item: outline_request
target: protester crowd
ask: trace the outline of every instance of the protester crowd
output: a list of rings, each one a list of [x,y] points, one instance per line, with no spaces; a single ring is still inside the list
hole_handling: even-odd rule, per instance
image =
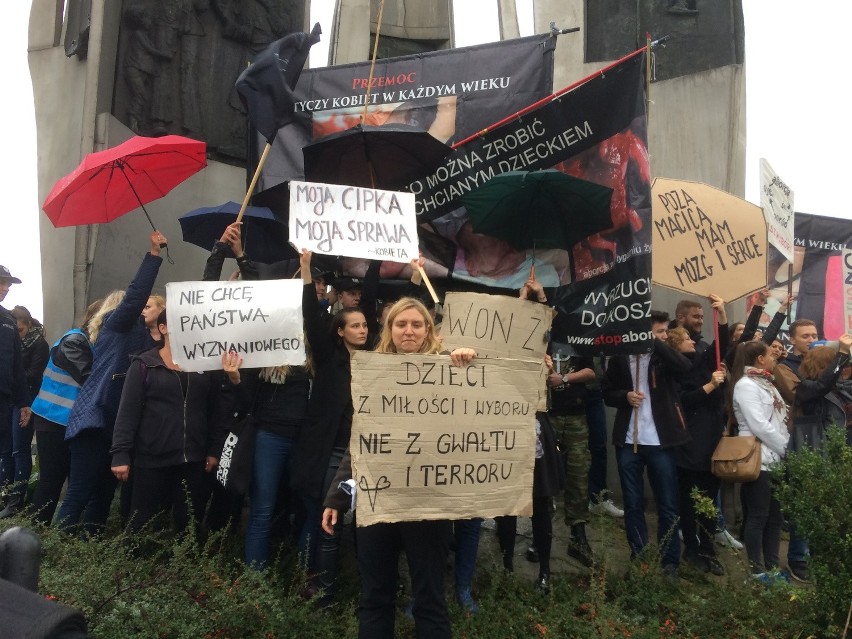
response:
[[[271,535],[291,525],[301,565],[311,582],[303,590],[324,608],[333,604],[344,516],[352,502],[352,471],[348,448],[353,418],[350,359],[354,353],[367,348],[386,355],[446,353],[436,325],[434,304],[423,304],[416,279],[399,299],[379,299],[377,262],[362,279],[336,277],[313,266],[310,252],[301,254],[302,310],[308,357],[304,365],[247,369],[236,352],[223,353],[220,372],[183,372],[173,359],[164,298],[152,294],[165,238],[155,231],[141,266],[126,290],[114,291],[89,307],[84,321],[48,347],[42,325],[24,308],[0,309],[0,474],[5,502],[0,519],[24,510],[32,464],[31,445],[35,433],[39,466],[38,484],[25,511],[36,521],[77,535],[102,534],[119,484],[122,521],[132,535],[158,524],[158,515],[168,512],[177,533],[200,534],[230,525],[237,530],[246,505],[244,560],[259,570],[269,565]],[[545,359],[548,409],[537,413],[532,525],[533,542],[525,551],[526,560],[540,564],[535,588],[550,592],[554,505],[561,494],[565,526],[571,532],[565,553],[584,567],[593,567],[597,555],[585,532],[590,513],[622,518],[631,557],[646,557],[650,544],[644,494],[647,477],[657,509],[656,539],[663,573],[674,580],[682,560],[705,573],[724,574],[715,546],[742,547],[720,516],[711,517],[696,504],[695,493],[720,503],[721,480],[711,471],[711,458],[726,430],[757,436],[761,449],[761,471],[756,480],[742,484],[742,539],[754,579],[809,579],[807,542],[783,516],[769,474],[789,449],[816,443],[799,437],[801,429],[817,434],[832,422],[847,428],[852,424],[851,336],[843,334],[836,342],[819,342],[815,323],[802,318],[790,324],[791,353],[776,339],[791,297],[762,332],[757,329],[764,306],[755,306],[745,323],[728,324],[724,300],[712,294],[707,302],[718,322],[710,345],[703,339],[704,306],[691,300],[679,303],[673,314],[651,310],[652,349],[647,354],[587,358],[560,343],[561,317],[556,314]],[[478,612],[473,585],[482,518],[459,521],[415,521],[357,527],[356,554],[361,583],[359,622],[362,637],[393,637],[394,604],[400,588],[398,557],[404,552],[411,580],[409,609],[420,637],[450,637],[451,630],[443,586],[449,550],[454,549],[455,598],[468,613]],[[254,448],[247,468],[229,467],[229,473],[245,475],[245,493],[224,488],[215,476],[229,433],[251,421]],[[231,278],[258,279],[264,275],[242,250],[239,223],[227,228],[204,266],[203,280],[219,280],[226,255],[235,256],[239,269]],[[611,435],[625,509],[618,510],[607,487],[607,426],[604,404],[616,410]],[[504,569],[514,571],[517,517],[495,518]],[[531,278],[518,293],[522,298],[548,305],[542,284]],[[454,366],[466,367],[477,355],[470,347],[448,352]],[[19,280],[0,265],[0,302]],[[780,540],[783,525],[791,526],[786,569],[781,569]]]

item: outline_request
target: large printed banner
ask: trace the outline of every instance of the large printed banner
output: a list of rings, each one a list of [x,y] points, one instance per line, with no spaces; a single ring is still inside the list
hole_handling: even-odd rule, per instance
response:
[[[796,212],[795,217],[795,237],[792,290],[796,297],[789,315],[790,321],[798,319],[810,319],[816,323],[820,337],[833,339],[850,330],[845,320],[846,291],[843,250],[852,249],[852,220],[826,217]],[[779,260],[771,264],[768,285],[771,291],[770,299],[764,309],[760,324],[764,327],[770,321],[782,301],[786,298],[788,287],[788,263],[778,254]],[[784,340],[788,340],[788,328],[785,323],[779,336]],[[751,297],[747,304],[749,312],[755,301]]]
[[[357,524],[363,526],[383,522],[452,519],[531,514],[533,471],[536,445],[535,416],[538,390],[541,385],[540,362],[478,358],[465,368],[454,367],[446,355],[410,355],[357,352],[352,359],[352,392],[354,414],[350,444],[353,473],[357,488]]]
[[[407,193],[360,187],[293,181],[289,185],[290,190],[289,241],[297,250],[306,249],[320,254],[339,255],[406,263],[418,257],[418,244],[417,225],[414,210],[414,195]]]
[[[369,103],[364,124],[404,123],[427,131],[438,139],[449,144],[461,140],[549,94],[552,86],[554,37],[546,34],[474,46],[378,60],[371,75],[369,62],[307,70],[303,71],[296,87],[295,122],[279,131],[264,167],[259,183],[260,190],[266,190],[284,181],[304,178],[302,147],[319,137],[349,128],[361,122],[369,86]],[[258,135],[255,152],[257,156],[267,141]]]
[[[301,306],[302,288],[301,280],[264,280],[262,281],[212,282],[202,281],[174,282],[166,284],[168,325],[173,359],[183,370],[193,372],[221,369],[222,353],[235,351],[244,359],[243,368],[304,364],[305,360]]]

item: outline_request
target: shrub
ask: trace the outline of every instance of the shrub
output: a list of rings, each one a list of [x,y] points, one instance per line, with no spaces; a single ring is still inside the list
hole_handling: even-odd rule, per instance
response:
[[[827,634],[837,636],[844,624],[852,601],[852,449],[845,441],[845,430],[833,427],[828,430],[826,440],[822,451],[806,450],[788,455],[782,469],[776,473],[778,499],[787,517],[794,522],[798,531],[807,539],[812,553],[811,570],[816,587],[811,611],[820,624],[827,628]]]

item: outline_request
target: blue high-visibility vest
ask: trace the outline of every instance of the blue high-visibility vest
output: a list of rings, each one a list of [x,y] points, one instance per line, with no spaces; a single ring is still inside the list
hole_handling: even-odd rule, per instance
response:
[[[76,400],[80,390],[80,386],[67,371],[57,366],[53,360],[53,351],[65,337],[74,334],[84,334],[80,329],[72,329],[60,338],[52,347],[39,392],[31,407],[33,413],[49,421],[63,425],[67,425],[71,410]]]

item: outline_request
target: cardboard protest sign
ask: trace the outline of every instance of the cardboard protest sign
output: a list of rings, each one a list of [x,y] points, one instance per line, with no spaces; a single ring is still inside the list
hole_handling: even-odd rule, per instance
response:
[[[414,194],[352,186],[292,181],[290,185],[289,242],[299,250],[307,249],[317,253],[407,263],[419,256]]]
[[[792,262],[794,258],[794,193],[775,172],[766,160],[761,157],[760,162],[761,204],[767,224],[768,240],[784,257],[787,261]]]
[[[655,178],[652,188],[653,245],[652,258],[652,278],[655,283],[702,297],[715,293],[729,302],[765,286],[767,262],[767,234],[765,218],[760,208],[740,198],[705,184],[687,181]]]
[[[352,359],[352,392],[354,411],[350,448],[354,477],[357,487],[357,524],[363,526],[383,522],[449,519],[531,514],[533,471],[535,455],[535,406],[541,379],[539,362],[477,358],[465,368],[454,367],[447,355],[411,355],[357,352]]]
[[[303,286],[301,280],[265,280],[232,282],[210,281],[171,282],[166,285],[168,326],[173,359],[183,370],[192,372],[221,369],[222,352],[235,351],[244,359],[243,368],[304,364],[305,358],[301,305]]]
[[[476,350],[478,357],[497,357],[517,359],[528,359],[541,362],[547,348],[547,336],[553,317],[553,310],[544,304],[502,295],[448,292],[442,305],[443,317],[439,333],[444,337],[444,345],[450,350],[460,347],[470,347]]]

